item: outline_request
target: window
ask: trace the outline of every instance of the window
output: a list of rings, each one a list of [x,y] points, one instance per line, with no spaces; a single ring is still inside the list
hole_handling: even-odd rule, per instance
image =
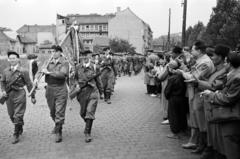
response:
[[[88,32],[89,28],[89,25],[86,25],[86,29]]]
[[[94,27],[93,25],[90,25],[90,31],[93,31]]]
[[[103,30],[106,31],[107,29],[107,25],[103,25]]]
[[[98,31],[98,25],[95,25],[95,30]]]
[[[84,25],[80,26],[83,28],[80,28],[84,31],[85,30],[85,26]]]

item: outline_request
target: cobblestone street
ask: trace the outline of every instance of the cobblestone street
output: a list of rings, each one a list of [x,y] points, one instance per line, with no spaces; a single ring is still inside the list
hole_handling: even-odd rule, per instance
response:
[[[160,99],[151,97],[145,94],[146,89],[143,83],[143,74],[131,77],[120,77],[117,81],[114,94],[112,98],[112,104],[108,105],[101,100],[98,106],[92,132],[94,141],[90,143],[84,143],[84,123],[79,114],[80,107],[76,101],[68,101],[68,106],[66,112],[66,120],[63,129],[63,143],[54,143],[54,135],[51,134],[54,124],[51,119],[44,95],[44,89],[42,85],[37,93],[37,105],[32,105],[28,100],[27,110],[25,116],[24,134],[20,139],[20,143],[13,145],[11,143],[13,130],[13,126],[7,114],[6,105],[0,107],[0,113],[0,159],[89,159],[196,159],[200,156],[193,155],[187,150],[181,149],[181,144],[186,142],[187,138],[179,140],[168,139],[166,136],[170,131],[169,126],[161,125],[162,120]]]

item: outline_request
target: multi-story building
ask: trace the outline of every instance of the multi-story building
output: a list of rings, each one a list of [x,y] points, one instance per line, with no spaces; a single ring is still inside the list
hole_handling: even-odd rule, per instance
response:
[[[115,14],[110,14],[102,15],[96,14],[82,15],[76,14],[73,14],[69,15],[65,16],[67,17],[59,16],[58,15],[57,24],[57,35],[59,35],[59,38],[57,38],[61,41],[66,33],[66,29],[71,25],[74,23],[78,26],[78,30],[82,40],[85,49],[88,49],[93,50],[93,42],[96,37],[108,37],[108,20],[115,16],[113,15]]]
[[[101,15],[97,14],[82,15],[76,14],[67,15],[66,17],[57,15],[57,26],[56,28],[58,40],[61,41],[66,33],[68,27],[74,23],[79,26],[77,27],[84,45],[84,48],[87,49],[93,50],[94,47],[94,39],[97,38],[95,41],[99,41],[99,37],[104,39],[109,38],[109,39],[114,38],[118,38],[126,40],[136,48],[136,52],[144,54],[146,49],[151,48],[152,38],[152,32],[150,26],[137,16],[128,8],[122,11],[120,10],[119,6],[116,13],[112,14]],[[106,41],[108,40],[103,40]]]
[[[17,40],[13,39],[4,33],[5,30],[6,32],[5,28],[0,28],[0,55],[5,55],[7,51],[11,50],[15,50],[15,47],[16,41]]]
[[[150,26],[140,18],[128,8],[122,11],[121,11],[119,7],[115,17],[110,20],[109,21],[109,38],[119,38],[124,39],[126,40],[136,48],[136,52],[144,54],[147,49],[151,48],[152,38],[152,32]]]
[[[50,49],[52,45],[56,43],[56,25],[24,25],[16,31],[19,35],[18,38],[20,42],[23,41],[31,42],[31,43],[35,42],[35,44],[36,48],[32,51],[37,52],[41,51],[40,52],[44,53],[47,51],[44,50],[49,50]],[[33,53],[31,52],[25,52],[28,53]],[[28,50],[26,49],[25,49],[26,51]]]

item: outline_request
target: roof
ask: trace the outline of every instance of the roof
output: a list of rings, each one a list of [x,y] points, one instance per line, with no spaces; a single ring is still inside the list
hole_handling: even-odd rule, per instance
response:
[[[52,44],[40,44],[39,49],[52,49]]]
[[[17,37],[21,43],[27,44],[31,44],[36,43],[38,42],[28,37],[20,35],[17,35]]]
[[[128,7],[127,8],[119,12],[123,12],[128,11],[130,12],[138,19],[148,28],[151,33],[152,31],[150,25],[148,24],[139,17]],[[119,13],[118,11],[117,15]]]
[[[163,45],[163,43],[159,40],[153,40],[152,45]]]
[[[95,37],[93,41],[93,45],[104,46],[109,46],[109,38],[107,37]]]
[[[78,24],[99,24],[108,23],[108,20],[116,16],[114,15],[116,14],[108,14],[104,15],[94,14],[84,15],[74,14],[70,14],[72,15],[67,15],[67,19],[68,17],[69,19],[68,23],[71,24],[75,21],[77,21]]]
[[[4,32],[6,35],[12,39],[16,39],[17,35],[17,32],[15,31],[12,30]]]
[[[56,25],[52,24],[53,25],[25,25],[27,24],[24,25],[16,31],[18,32],[16,33],[22,33],[31,32],[35,33],[40,32],[53,32],[55,35],[56,29]]]
[[[8,36],[2,31],[0,31],[0,42],[10,41],[11,42],[15,42],[17,41],[13,39]]]

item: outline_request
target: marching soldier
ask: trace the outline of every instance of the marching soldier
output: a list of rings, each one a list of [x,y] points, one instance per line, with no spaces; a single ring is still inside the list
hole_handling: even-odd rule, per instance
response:
[[[114,85],[115,76],[116,72],[113,66],[113,61],[111,56],[110,49],[111,48],[107,47],[102,50],[105,52],[105,55],[102,60],[102,71],[101,78],[103,85],[104,98],[107,103],[107,104],[111,104],[110,98],[113,91]]]
[[[21,67],[20,65],[19,58],[19,54],[13,51],[9,51],[11,52],[8,52],[8,60],[10,64],[10,67],[8,67],[4,70],[1,81],[2,95],[6,100],[7,107],[9,116],[11,120],[15,127],[14,126],[14,131],[12,144],[15,144],[19,142],[19,137],[23,132],[24,119],[24,115],[26,108],[26,93],[24,87],[25,86],[27,86],[28,91],[30,92],[32,88],[32,83],[29,76],[29,72]],[[33,93],[31,97],[34,104],[35,94],[35,93]]]
[[[80,109],[80,114],[83,119],[86,123],[84,132],[85,136],[85,142],[90,142],[92,141],[91,132],[93,121],[95,118],[95,114],[98,102],[99,95],[99,91],[101,95],[103,91],[101,83],[100,78],[99,79],[100,72],[96,73],[95,69],[94,71],[94,66],[90,59],[90,52],[85,51],[87,52],[84,52],[84,56],[83,60],[81,64],[77,66],[75,76],[77,80],[77,83],[80,89],[79,93],[77,95],[77,99],[80,104],[81,110]]]
[[[100,61],[101,63],[100,54],[98,53],[93,53],[92,56],[92,62],[94,70],[97,74],[101,72],[101,66]],[[103,97],[103,92],[102,91],[98,93],[100,93],[100,98],[102,101]],[[100,78],[99,77],[99,82],[101,82],[101,86],[102,86],[102,82]]]
[[[66,84],[68,74],[69,70],[69,66],[67,62],[65,61],[63,57],[61,57],[62,49],[60,46],[55,46],[55,44],[52,48],[54,51],[53,58],[52,60],[47,67],[41,71],[45,74],[45,82],[47,83],[46,90],[46,97],[49,109],[50,109],[50,115],[52,119],[55,123],[55,126],[52,133],[57,135],[56,136],[55,141],[57,143],[62,141],[62,125],[64,124],[65,116],[66,104],[67,106],[68,90]]]

